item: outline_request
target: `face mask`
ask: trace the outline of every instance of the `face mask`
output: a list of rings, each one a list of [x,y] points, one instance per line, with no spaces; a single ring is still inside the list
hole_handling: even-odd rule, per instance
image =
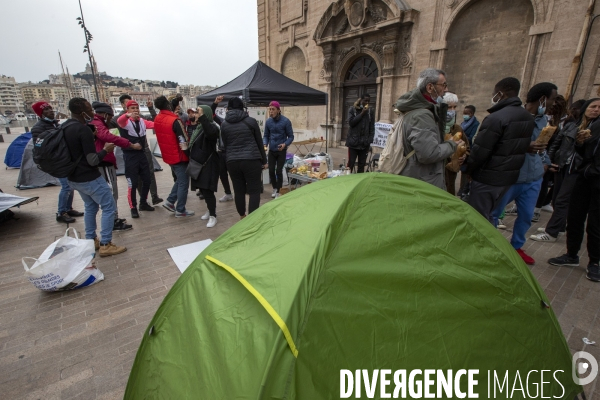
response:
[[[499,94],[501,99],[502,95],[502,92],[497,92],[499,93],[496,93],[493,97],[491,101],[491,103],[493,106],[499,103],[500,99],[497,100],[499,101],[495,101],[496,98]]]
[[[439,95],[439,94],[435,88],[434,86],[434,90],[437,96],[436,100],[435,98],[436,103],[440,104],[443,103],[443,97]]]
[[[88,116],[87,113],[83,112],[82,115],[86,123],[92,122],[93,118]]]
[[[452,110],[447,112],[447,122],[450,122],[455,120],[456,115],[456,111]]]
[[[196,117],[191,117],[188,119],[192,122],[194,122],[196,119]]]
[[[43,120],[50,122],[54,122],[54,120],[47,117],[43,117]]]
[[[468,121],[472,118],[468,115],[463,115],[463,116],[464,121]]]
[[[544,97],[543,106],[541,101],[540,100],[540,104],[538,108],[538,115],[542,116],[545,115],[546,111],[546,100]]]

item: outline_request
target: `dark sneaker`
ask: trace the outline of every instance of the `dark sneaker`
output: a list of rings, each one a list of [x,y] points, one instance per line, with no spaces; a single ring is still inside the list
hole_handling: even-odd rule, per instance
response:
[[[127,231],[132,229],[132,225],[126,224],[122,222],[118,223],[120,222],[115,221],[115,223],[113,227],[113,231]]]
[[[137,208],[131,208],[131,214],[132,218],[139,218],[139,213]]]
[[[155,205],[159,204],[163,202],[163,199],[159,197],[153,197],[152,200],[152,204]]]
[[[536,223],[534,222],[539,222],[539,221],[541,217],[541,213],[537,212],[534,212],[531,222]]]
[[[151,206],[147,203],[141,203],[139,207],[139,210],[144,211],[155,211],[155,208]]]
[[[68,223],[72,223],[76,222],[76,219],[71,217],[67,212],[63,212],[62,214],[57,214],[56,219],[57,222]]]
[[[190,217],[195,215],[195,212],[190,210],[186,210],[183,212],[177,212],[175,213],[175,217],[179,218],[186,217]]]
[[[590,263],[587,267],[587,272],[586,277],[591,281],[596,282],[600,282],[600,268],[599,264],[595,263],[597,264]]]
[[[175,206],[171,203],[167,201],[163,204],[163,206],[164,208],[171,212],[176,212]]]
[[[126,219],[123,219],[119,218],[115,220],[115,223],[126,223]]]
[[[559,257],[548,259],[548,263],[555,266],[566,266],[575,267],[579,266],[579,257],[572,257],[567,254],[563,255]]]
[[[83,212],[79,212],[73,209],[72,209],[68,211],[67,210],[67,214],[72,217],[80,217],[84,215],[84,213]]]
[[[505,209],[505,214],[508,215],[517,215],[517,208],[516,204],[509,208]]]

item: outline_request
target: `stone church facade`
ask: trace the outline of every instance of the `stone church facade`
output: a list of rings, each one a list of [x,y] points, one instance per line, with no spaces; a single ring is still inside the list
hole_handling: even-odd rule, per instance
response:
[[[525,97],[527,89],[537,82],[549,81],[558,85],[560,94],[566,94],[571,81],[574,99],[600,96],[600,17],[587,30],[586,13],[600,13],[600,1],[589,0],[262,0],[257,0],[260,60],[296,81],[328,93],[329,107],[297,107],[284,109],[284,113],[291,118],[299,139],[323,136],[327,124],[331,145],[344,141],[347,131],[347,110],[362,93],[369,93],[378,121],[389,122],[394,119],[393,105],[399,96],[415,87],[419,72],[429,66],[446,70],[450,90],[458,94],[461,105],[474,104],[480,117],[485,117],[495,83],[504,77],[513,76],[519,78],[523,87],[521,98]],[[578,48],[586,48],[580,63],[573,67]]]

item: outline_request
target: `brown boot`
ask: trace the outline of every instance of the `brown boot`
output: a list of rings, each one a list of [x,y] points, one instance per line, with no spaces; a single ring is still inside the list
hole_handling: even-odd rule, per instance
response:
[[[105,257],[120,254],[126,251],[127,249],[126,247],[114,245],[111,241],[109,243],[105,245],[101,245],[100,248],[99,253],[100,257]]]
[[[98,251],[100,248],[100,243],[98,238],[97,237],[93,239],[94,241],[94,246],[96,251]]]

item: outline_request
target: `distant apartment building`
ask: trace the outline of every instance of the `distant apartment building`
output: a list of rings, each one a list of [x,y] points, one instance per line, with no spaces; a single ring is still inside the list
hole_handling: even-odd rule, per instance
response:
[[[20,91],[18,85],[13,77],[8,77],[4,75],[0,75],[0,113],[5,114],[7,110],[15,113],[23,110],[23,99]]]
[[[35,84],[30,82],[28,83],[20,83],[19,85],[22,97],[28,108],[34,103],[40,101],[45,101],[51,104],[55,110],[66,113],[70,97],[67,89],[64,85],[58,84]]]

